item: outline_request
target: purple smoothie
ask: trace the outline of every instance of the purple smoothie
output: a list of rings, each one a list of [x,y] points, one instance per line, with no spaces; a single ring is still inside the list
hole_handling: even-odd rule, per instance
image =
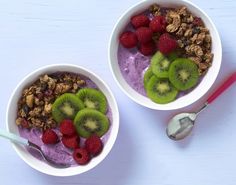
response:
[[[72,155],[73,151],[73,150],[66,148],[61,141],[56,144],[52,145],[48,144],[48,145],[44,144],[41,139],[42,135],[42,131],[36,128],[26,129],[27,128],[18,127],[19,132],[21,136],[27,139],[41,147],[41,148],[46,155],[47,157],[51,159],[57,163],[64,163],[69,164],[72,166],[78,166],[78,165],[74,160]],[[110,135],[112,124],[112,112],[110,107],[108,104],[108,109],[106,115],[108,118],[110,123],[110,127],[108,131],[105,135],[101,137],[103,143],[104,145],[107,141]],[[79,76],[82,77],[80,78],[86,81],[86,87],[94,88],[98,89],[98,88],[95,83],[88,78],[83,76]],[[29,149],[28,151],[35,157],[41,160],[43,160],[40,154],[34,151]],[[60,139],[62,136],[58,128],[54,129],[53,129],[58,135]],[[80,139],[80,146],[83,146],[85,139],[81,138]]]
[[[143,76],[145,71],[148,67],[150,63],[150,58],[151,57],[142,55],[137,49],[130,49],[132,50],[122,47],[124,46],[119,45],[118,52],[118,61],[121,72],[124,78],[131,87],[138,92],[143,95],[146,96],[146,93],[143,84]]]

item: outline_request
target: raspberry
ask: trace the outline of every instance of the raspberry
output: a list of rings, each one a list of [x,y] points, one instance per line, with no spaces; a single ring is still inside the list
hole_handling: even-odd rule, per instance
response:
[[[76,162],[81,165],[84,165],[88,163],[90,159],[90,158],[89,154],[87,150],[82,148],[78,148],[76,149],[75,149],[73,153],[73,157]]]
[[[122,45],[126,48],[132,48],[136,46],[138,42],[137,36],[135,35],[136,34],[130,31],[127,31],[123,33],[120,37],[120,41]]]
[[[165,32],[166,24],[166,22],[165,17],[161,16],[157,16],[153,18],[150,23],[149,26],[152,30],[154,32]]]
[[[85,142],[85,147],[90,154],[94,156],[98,155],[102,150],[103,146],[103,144],[100,138],[96,135],[93,135],[89,137]]]
[[[76,135],[72,135],[74,136],[63,136],[62,138],[62,142],[65,147],[69,148],[74,149],[79,147],[80,138]]]
[[[151,55],[155,52],[156,47],[154,42],[153,41],[149,41],[151,42],[145,43],[140,45],[139,50],[142,54],[146,56]]]
[[[47,129],[43,134],[42,136],[42,140],[44,144],[54,144],[58,142],[58,137],[56,133],[51,129]]]
[[[137,29],[136,32],[137,37],[140,43],[146,43],[152,40],[153,33],[151,29],[146,27],[141,27]]]
[[[76,130],[72,121],[68,119],[64,120],[60,123],[60,132],[64,135],[68,136],[72,136],[72,135],[76,134]]]
[[[146,15],[140,14],[142,15],[137,15],[131,18],[131,24],[132,24],[135,29],[136,27],[136,29],[140,27],[144,27],[148,26],[150,21],[148,17]]]
[[[160,51],[161,52],[164,54],[168,54],[174,50],[176,49],[177,45],[176,39],[175,41],[172,37],[171,39],[171,36],[167,33],[165,33],[161,35],[158,42],[158,48]]]

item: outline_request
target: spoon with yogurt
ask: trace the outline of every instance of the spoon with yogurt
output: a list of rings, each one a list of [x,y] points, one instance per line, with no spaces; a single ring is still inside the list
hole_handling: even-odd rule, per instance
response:
[[[198,111],[189,113],[182,113],[175,115],[169,122],[166,131],[168,137],[173,140],[179,140],[183,139],[189,135],[193,129],[194,123],[199,113],[205,109],[210,104],[220,95],[236,81],[236,72],[234,72],[215,92],[208,98],[206,102]]]
[[[16,135],[6,131],[0,129],[0,137],[2,137],[10,140],[15,143],[23,145],[33,149],[39,152],[44,160],[45,161],[51,166],[57,168],[66,168],[70,167],[70,164],[66,163],[58,163],[54,161],[45,155],[43,151],[39,146],[28,140],[22,137],[20,137]]]

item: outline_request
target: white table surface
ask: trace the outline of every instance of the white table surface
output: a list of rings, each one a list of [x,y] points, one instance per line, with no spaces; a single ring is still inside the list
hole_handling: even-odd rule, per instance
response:
[[[218,185],[236,185],[236,180],[236,141],[236,85],[227,91],[204,112],[199,117],[192,135],[188,139],[177,143],[168,139],[165,134],[166,123],[171,116],[183,110],[193,110],[201,105],[206,100],[207,95],[193,105],[181,110],[173,111],[155,111],[140,106],[131,100],[119,89],[112,76],[108,66],[107,51],[109,36],[114,25],[119,16],[132,5],[138,2],[138,0],[121,0],[115,1],[109,0],[93,1],[71,0],[56,0],[52,1],[44,0],[0,0],[0,59],[1,67],[0,78],[2,82],[0,90],[1,99],[0,108],[0,127],[5,129],[5,114],[8,100],[12,91],[17,84],[26,74],[39,67],[47,64],[68,62],[86,67],[101,76],[111,88],[118,102],[120,113],[120,129],[117,141],[108,157],[96,168],[84,174],[65,178],[49,176],[36,171],[23,162],[14,151],[9,141],[0,138],[0,184],[4,185],[25,184],[23,185],[58,184],[107,185]],[[212,18],[221,36],[223,47],[223,56],[222,67],[215,83],[208,93],[212,92],[230,73],[236,70],[236,0],[192,0],[199,6]]]

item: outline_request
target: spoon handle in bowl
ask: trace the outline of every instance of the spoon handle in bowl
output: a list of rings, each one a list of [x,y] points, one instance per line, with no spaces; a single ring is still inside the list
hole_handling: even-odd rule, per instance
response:
[[[220,95],[233,84],[236,80],[236,72],[234,72],[219,88],[207,99],[207,103],[209,104],[211,103]]]
[[[23,138],[11,133],[4,130],[0,129],[0,137],[3,137],[12,141],[15,143],[16,143],[28,146],[29,144],[27,139]]]

